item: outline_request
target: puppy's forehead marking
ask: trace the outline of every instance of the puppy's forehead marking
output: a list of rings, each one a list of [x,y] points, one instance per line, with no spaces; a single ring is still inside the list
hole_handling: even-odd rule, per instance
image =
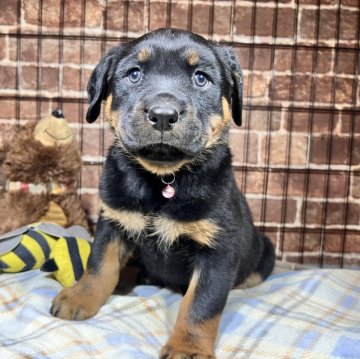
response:
[[[150,60],[151,54],[151,53],[150,49],[146,48],[141,48],[143,49],[140,49],[137,55],[138,60],[141,62],[145,62],[149,60]]]
[[[190,49],[187,54],[187,61],[190,66],[194,66],[194,65],[198,64],[200,57],[198,51],[194,50],[195,49]]]

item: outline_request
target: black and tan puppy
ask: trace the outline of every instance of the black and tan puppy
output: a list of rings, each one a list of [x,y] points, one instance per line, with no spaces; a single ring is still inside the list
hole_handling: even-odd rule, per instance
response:
[[[104,100],[104,116],[115,134],[115,142],[109,151],[100,184],[102,207],[87,272],[73,288],[63,290],[55,299],[51,311],[53,315],[66,319],[83,320],[95,315],[111,294],[118,283],[120,270],[131,257],[136,257],[153,284],[182,287],[185,292],[173,333],[161,351],[160,358],[215,358],[214,347],[220,316],[232,287],[254,280],[259,282],[268,276],[274,266],[274,250],[269,240],[254,229],[251,216],[244,198],[237,188],[232,169],[227,137],[232,117],[237,124],[241,125],[242,89],[241,69],[233,50],[207,41],[201,37],[181,30],[163,29],[148,34],[134,41],[115,47],[101,61],[93,72],[88,87],[90,105],[87,114],[87,120],[92,123],[99,115]]]

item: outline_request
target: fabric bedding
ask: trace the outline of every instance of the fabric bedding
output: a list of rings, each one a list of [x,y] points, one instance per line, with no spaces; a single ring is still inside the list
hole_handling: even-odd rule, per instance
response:
[[[248,289],[236,289],[231,292],[221,320],[216,346],[217,359],[250,358],[355,358],[360,358],[360,271],[340,269],[316,269],[281,273],[273,275],[261,285]],[[36,270],[23,273],[0,275],[0,358],[97,358],[146,359],[157,358],[161,346],[166,342],[174,323],[182,296],[168,289],[151,286],[136,286],[128,295],[113,295],[94,318],[81,322],[65,321],[52,317],[49,312],[52,300],[61,288],[60,284],[46,274]]]

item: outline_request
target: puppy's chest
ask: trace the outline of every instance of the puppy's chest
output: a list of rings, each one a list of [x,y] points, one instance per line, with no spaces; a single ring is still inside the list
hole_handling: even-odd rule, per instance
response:
[[[141,238],[152,241],[157,241],[158,245],[165,248],[169,248],[174,243],[181,237],[185,237],[203,246],[213,247],[216,243],[216,238],[220,231],[219,226],[209,219],[202,219],[194,221],[179,221],[173,218],[157,213],[145,215],[139,212],[115,209],[103,205],[103,217],[120,226],[129,238],[135,241]]]

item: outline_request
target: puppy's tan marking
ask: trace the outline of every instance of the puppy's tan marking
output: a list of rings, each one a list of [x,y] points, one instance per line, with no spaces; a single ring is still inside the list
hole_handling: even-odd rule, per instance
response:
[[[189,160],[184,160],[177,162],[179,163],[171,164],[157,164],[149,162],[141,158],[137,157],[136,160],[143,168],[152,173],[158,175],[166,175],[175,173],[180,170],[183,166],[190,162]]]
[[[199,61],[199,53],[195,50],[191,49],[188,53],[187,58],[188,64],[191,66],[195,66]]]
[[[125,210],[120,210],[111,208],[104,203],[101,203],[101,207],[103,211],[104,218],[108,219],[116,223],[131,234],[136,235],[140,234],[146,227],[148,222],[148,218],[140,212],[136,212]]]
[[[206,145],[206,149],[210,147],[214,144],[220,139],[221,135],[229,125],[232,117],[229,104],[225,98],[226,97],[222,97],[222,108],[223,114],[222,116],[218,115],[214,115],[210,117],[211,131],[211,133],[208,141]]]
[[[165,248],[169,248],[180,236],[184,235],[189,237],[196,242],[203,246],[212,247],[216,245],[215,239],[216,235],[220,232],[220,228],[214,223],[209,220],[202,220],[191,222],[182,222],[165,217],[159,217],[154,218],[151,226],[152,230],[152,234],[151,235],[159,237],[161,245]]]
[[[121,268],[124,267],[129,257],[129,253],[126,249],[122,247],[121,241],[116,241],[108,244],[103,255],[98,272],[94,273],[86,271],[77,284],[70,288],[63,289],[54,300],[51,312],[53,315],[63,319],[72,320],[84,320],[95,315],[113,292],[118,282]]]
[[[118,111],[113,111],[112,108],[112,95],[109,95],[106,100],[106,103],[104,109],[105,121],[109,123],[109,124],[112,129],[116,129],[118,125],[119,121],[119,115]]]
[[[215,358],[214,351],[214,345],[218,329],[220,315],[216,315],[215,317],[199,323],[194,323],[190,316],[190,312],[195,296],[198,283],[200,279],[200,272],[195,270],[192,276],[189,286],[181,304],[173,332],[167,344],[162,349],[160,357],[167,355],[167,358],[185,358],[195,356],[195,352],[197,358]]]
[[[244,289],[253,287],[262,283],[263,282],[263,278],[261,276],[258,272],[253,272],[241,283],[233,288],[238,289]]]
[[[143,63],[149,60],[150,60],[151,54],[150,50],[146,48],[144,48],[140,50],[137,56],[138,60]]]

